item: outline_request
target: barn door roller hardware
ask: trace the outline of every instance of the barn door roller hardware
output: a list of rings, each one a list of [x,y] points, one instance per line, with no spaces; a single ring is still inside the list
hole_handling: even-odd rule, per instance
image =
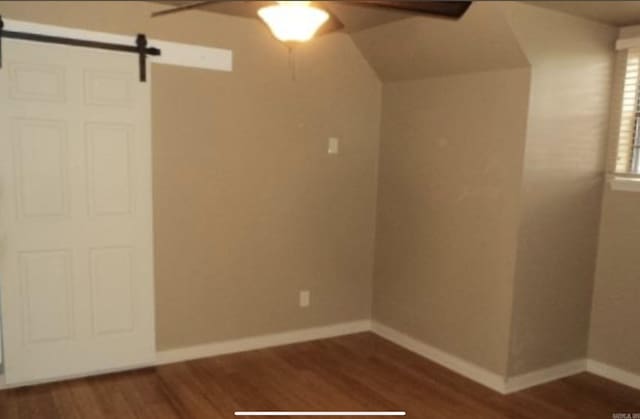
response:
[[[137,34],[135,45],[130,45],[118,44],[87,40],[69,38],[39,34],[22,32],[10,31],[4,29],[4,23],[0,15],[0,68],[2,68],[2,39],[5,38],[64,45],[107,50],[132,53],[138,54],[139,58],[140,72],[140,82],[146,82],[146,66],[147,56],[157,56],[161,55],[161,50],[153,47],[149,47],[145,34]]]

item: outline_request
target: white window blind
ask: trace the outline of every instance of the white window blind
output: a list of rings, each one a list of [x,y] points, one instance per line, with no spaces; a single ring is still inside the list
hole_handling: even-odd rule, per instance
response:
[[[640,174],[640,48],[631,48],[626,51],[625,69],[622,98],[620,113],[621,117],[618,135],[617,151],[615,165],[615,172],[619,174]]]

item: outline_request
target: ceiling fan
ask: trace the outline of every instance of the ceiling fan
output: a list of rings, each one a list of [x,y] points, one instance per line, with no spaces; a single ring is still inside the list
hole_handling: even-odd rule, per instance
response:
[[[396,10],[419,14],[451,18],[460,18],[467,10],[472,2],[468,1],[394,0],[356,0],[334,1],[245,1],[241,2],[253,6],[250,16],[259,18],[266,24],[277,39],[290,46],[310,40],[316,35],[325,34],[343,29],[344,25],[336,15],[331,12],[331,3],[339,3],[351,5]],[[158,17],[203,7],[208,5],[233,2],[238,3],[238,0],[205,0],[174,7],[153,13],[151,17]]]

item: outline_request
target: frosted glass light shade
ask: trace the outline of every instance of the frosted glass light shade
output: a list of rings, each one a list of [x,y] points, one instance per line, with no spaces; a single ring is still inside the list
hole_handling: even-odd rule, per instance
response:
[[[322,25],[328,20],[329,14],[325,11],[311,6],[309,1],[279,1],[277,5],[269,6],[262,8],[258,11],[259,16],[268,26],[276,38],[283,42],[305,42],[311,39]]]

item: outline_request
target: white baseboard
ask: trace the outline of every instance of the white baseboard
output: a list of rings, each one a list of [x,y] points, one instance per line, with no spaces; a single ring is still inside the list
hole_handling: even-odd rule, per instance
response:
[[[372,324],[372,331],[382,337],[406,349],[424,357],[453,371],[495,391],[504,394],[505,392],[505,382],[504,377],[472,363],[427,344],[394,329],[374,321]]]
[[[640,390],[640,375],[636,374],[593,360],[581,359],[520,375],[507,378],[414,338],[383,324],[368,319],[351,322],[233,340],[212,343],[158,352],[155,365],[161,365],[221,355],[334,337],[370,331],[404,348],[428,359],[501,394],[508,394],[553,381],[586,371],[610,380],[635,388]],[[11,387],[6,385],[0,374],[0,389]],[[99,374],[113,371],[102,371],[94,374]]]
[[[284,345],[334,337],[362,332],[371,331],[371,320],[361,320],[352,322],[272,334],[206,344],[158,352],[157,357],[157,365],[167,364],[202,358]]]
[[[506,380],[504,392],[506,394],[512,393],[536,386],[574,375],[586,371],[587,363],[587,359],[580,359],[565,363],[508,378]]]
[[[640,390],[640,375],[626,371],[622,369],[615,367],[591,359],[587,361],[586,370],[591,373],[602,377],[628,386]]]

